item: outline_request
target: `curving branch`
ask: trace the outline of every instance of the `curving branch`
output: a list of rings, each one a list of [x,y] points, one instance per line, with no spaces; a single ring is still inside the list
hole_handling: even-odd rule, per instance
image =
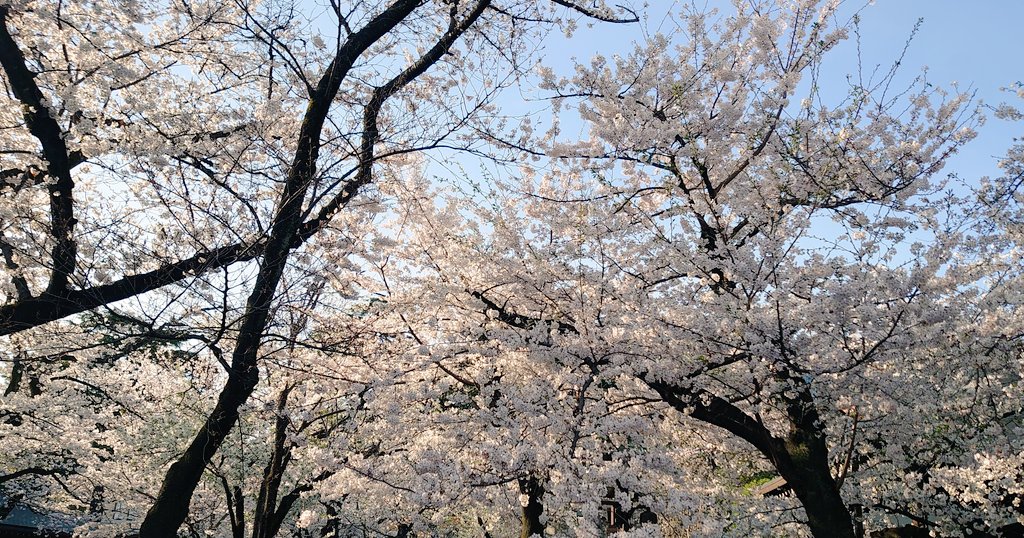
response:
[[[69,471],[67,469],[55,468],[27,467],[8,474],[0,475],[0,484],[1,484],[27,476],[56,476],[67,475]]]
[[[355,177],[344,185],[337,195],[323,205],[315,218],[303,224],[300,230],[300,237],[307,237],[315,233],[355,196],[359,189],[372,181],[372,169],[376,160],[374,149],[380,137],[378,122],[379,113],[385,101],[422,74],[445,55],[458,39],[475,23],[490,4],[492,0],[479,0],[461,21],[453,16],[448,29],[428,51],[409,67],[373,91],[370,101],[364,109],[362,120],[363,133],[358,154],[358,167]]]
[[[734,404],[705,390],[687,390],[667,382],[650,380],[641,374],[640,379],[658,394],[666,404],[683,414],[723,429],[750,443],[770,462],[791,487],[804,508],[812,534],[816,537],[835,537],[854,538],[853,519],[839,491],[839,486],[830,471],[828,450],[824,433],[817,422],[818,417],[808,385],[797,387],[798,397],[786,399],[786,414],[791,426],[785,436],[774,436],[761,421],[744,412]]]

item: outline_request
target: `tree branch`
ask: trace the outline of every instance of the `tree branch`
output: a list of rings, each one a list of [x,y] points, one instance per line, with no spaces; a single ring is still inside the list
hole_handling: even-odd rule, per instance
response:
[[[571,0],[551,0],[556,4],[563,6],[586,16],[603,22],[618,23],[632,23],[639,22],[639,18],[636,13],[632,10],[623,6],[616,6],[620,9],[630,14],[632,17],[624,18],[620,18],[607,15],[581,5]]]
[[[64,133],[53,117],[45,102],[45,98],[34,79],[36,75],[28,69],[24,56],[9,31],[7,21],[10,11],[10,6],[0,6],[0,64],[6,74],[15,97],[22,103],[23,115],[30,132],[41,143],[43,156],[47,162],[46,173],[56,181],[48,185],[51,217],[50,230],[54,245],[51,251],[52,265],[51,277],[47,289],[51,293],[65,290],[76,263],[76,250],[73,233],[75,223],[72,193],[74,185],[71,175],[72,162],[65,141]]]

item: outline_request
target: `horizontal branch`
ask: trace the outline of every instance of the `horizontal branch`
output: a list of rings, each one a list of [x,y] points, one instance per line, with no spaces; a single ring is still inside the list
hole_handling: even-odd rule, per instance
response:
[[[616,17],[582,5],[574,1],[568,0],[552,0],[554,3],[570,9],[588,17],[604,22],[617,23],[634,23],[639,22],[639,18],[636,13],[632,10],[623,6],[616,6],[620,9],[630,14],[630,17]]]
[[[64,469],[56,468],[49,469],[37,467],[28,467],[30,468],[21,469],[5,475],[0,475],[0,484],[1,484],[27,476],[51,476],[67,474],[68,471]]]
[[[230,265],[237,262],[252,260],[262,252],[262,243],[250,244],[239,243],[196,254],[189,258],[165,265],[155,270],[125,277],[112,283],[80,290],[67,290],[55,292],[44,292],[37,296],[0,307],[0,335],[11,334],[108,304],[148,292],[209,270]]]

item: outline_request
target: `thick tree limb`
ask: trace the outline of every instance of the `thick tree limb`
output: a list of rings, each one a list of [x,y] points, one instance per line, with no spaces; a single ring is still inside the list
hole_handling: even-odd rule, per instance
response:
[[[66,475],[68,471],[66,469],[52,468],[28,467],[30,468],[21,469],[8,474],[0,475],[0,484],[27,476],[47,476]]]
[[[101,306],[151,291],[206,271],[240,262],[254,259],[263,251],[264,243],[260,242],[253,244],[238,243],[196,254],[189,258],[165,265],[151,271],[125,277],[109,284],[78,290],[45,291],[38,296],[25,299],[0,307],[0,335],[11,334]]]
[[[24,56],[8,30],[7,21],[10,11],[9,6],[0,6],[0,63],[7,77],[14,96],[23,104],[23,114],[30,132],[41,143],[43,156],[47,163],[46,174],[55,180],[48,185],[51,217],[50,233],[55,243],[51,251],[52,265],[51,277],[47,288],[48,292],[55,293],[66,289],[76,263],[76,249],[73,234],[75,224],[73,194],[74,183],[71,176],[72,163],[62,130],[50,113],[42,93],[35,81],[35,74],[28,69]]]
[[[720,427],[745,440],[771,459],[773,454],[781,448],[779,441],[773,438],[768,430],[760,423],[729,402],[705,391],[699,391],[696,396],[689,395],[669,383],[649,380],[644,376],[639,377],[661,397],[663,401],[678,411],[702,421]]]

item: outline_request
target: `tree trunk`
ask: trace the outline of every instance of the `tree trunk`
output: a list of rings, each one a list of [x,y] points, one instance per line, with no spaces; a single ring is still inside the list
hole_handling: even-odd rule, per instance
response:
[[[283,475],[290,459],[290,447],[287,443],[287,427],[290,421],[284,414],[288,396],[293,386],[287,386],[279,395],[277,408],[278,414],[275,422],[274,439],[271,457],[266,466],[253,517],[253,538],[273,538],[277,531],[274,524],[278,515],[278,496]]]
[[[827,450],[824,438],[818,435],[814,435],[809,438],[801,436],[792,436],[783,443],[783,451],[776,453],[774,460],[778,470],[803,505],[811,532],[816,538],[855,538],[853,520],[849,510],[840,494],[835,480],[831,475]]]
[[[544,536],[545,531],[545,527],[541,520],[541,516],[543,512],[543,497],[545,492],[543,484],[537,476],[532,475],[527,478],[518,480],[520,493],[527,496],[527,504],[521,507],[521,515],[520,538],[529,538],[535,535]]]
[[[705,391],[692,394],[668,383],[644,379],[648,386],[655,390],[667,404],[681,412],[707,423],[723,428],[752,444],[773,464],[803,505],[811,532],[817,538],[855,538],[853,519],[839,492],[838,486],[830,471],[827,447],[823,433],[819,431],[820,421],[808,388],[804,386],[795,399],[785,401],[791,427],[789,435],[783,440],[773,436],[763,424],[728,401]]]
[[[809,385],[796,378],[789,378],[795,385],[795,396],[782,396],[790,423],[789,435],[781,442],[771,443],[776,467],[789,484],[804,507],[810,529],[815,537],[856,538],[852,514],[841,497],[839,485],[831,473],[828,449],[819,414]]]
[[[178,528],[186,518],[192,494],[206,466],[218,449],[239,417],[238,410],[252,392],[258,380],[258,373],[254,364],[247,372],[232,372],[218,399],[217,405],[190,445],[168,470],[158,496],[148,512],[140,529],[139,538],[162,537],[176,537]]]

